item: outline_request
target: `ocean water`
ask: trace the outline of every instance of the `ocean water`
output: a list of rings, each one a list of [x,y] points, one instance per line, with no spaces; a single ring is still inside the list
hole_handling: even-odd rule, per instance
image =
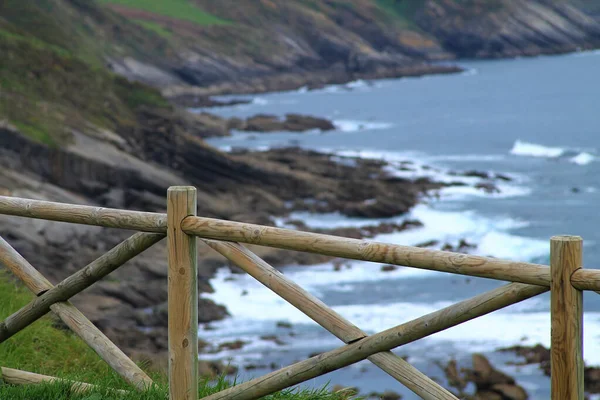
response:
[[[210,110],[222,115],[243,117],[260,113],[283,115],[289,111],[331,118],[338,129],[330,132],[286,133],[235,133],[232,137],[209,140],[212,145],[223,149],[250,148],[258,151],[273,147],[297,146],[338,153],[341,162],[351,162],[346,155],[389,160],[388,173],[400,176],[429,176],[441,180],[456,180],[451,171],[479,170],[505,174],[514,180],[500,184],[501,194],[488,195],[469,186],[445,189],[427,198],[409,214],[388,219],[395,222],[415,218],[425,223],[422,228],[375,237],[380,241],[409,245],[435,240],[456,245],[462,238],[478,246],[472,253],[516,260],[549,263],[549,237],[561,234],[581,235],[584,239],[584,264],[587,269],[600,267],[600,213],[596,212],[600,199],[600,52],[591,52],[568,55],[511,60],[460,62],[468,70],[462,74],[367,82],[361,81],[317,90],[255,95],[250,104]],[[365,331],[375,333],[504,284],[496,281],[407,268],[384,273],[377,264],[348,260],[338,272],[329,264],[308,267],[288,266],[283,272]],[[312,353],[333,349],[342,343],[248,276],[234,275],[223,269],[211,282],[216,291],[208,297],[227,306],[233,317],[200,329],[200,337],[214,344],[240,339],[249,342],[242,348],[201,356],[228,360],[241,366],[253,364],[257,369],[241,370],[240,378],[246,379],[305,358]],[[536,366],[515,366],[516,356],[496,350],[510,345],[542,343],[548,347],[550,339],[549,295],[542,295],[394,350],[424,372],[444,382],[441,366],[453,357],[466,367],[473,352],[484,352],[498,368],[515,377],[534,399],[549,399],[549,381]],[[358,386],[362,393],[391,389],[412,400],[417,397],[366,361],[303,384],[313,386],[327,383]],[[584,358],[589,365],[600,365],[600,296],[587,292],[585,296]],[[308,226],[323,227],[375,225],[382,220],[351,219],[335,213],[320,215],[296,212],[289,218],[304,220]],[[276,325],[281,321],[290,322],[291,328]],[[286,218],[277,218],[278,225],[286,226]],[[474,178],[461,178],[468,184],[474,184]],[[403,170],[409,160],[412,171]],[[270,335],[276,335],[280,343],[274,343]]]

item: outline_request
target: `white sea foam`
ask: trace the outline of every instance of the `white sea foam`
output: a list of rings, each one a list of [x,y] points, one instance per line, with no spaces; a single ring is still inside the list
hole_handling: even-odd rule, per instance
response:
[[[446,156],[429,157],[425,155],[413,152],[398,152],[363,150],[359,151],[351,150],[342,150],[333,152],[341,159],[356,157],[367,159],[383,160],[389,164],[383,168],[389,175],[409,179],[416,179],[426,177],[436,182],[448,183],[461,183],[465,186],[454,186],[446,187],[436,191],[432,191],[431,194],[450,200],[458,200],[470,197],[505,198],[525,196],[531,194],[531,189],[524,185],[528,178],[518,175],[509,175],[513,182],[494,182],[494,186],[500,191],[487,192],[483,187],[475,187],[477,183],[482,183],[482,178],[475,176],[465,176],[447,168],[433,167],[428,162],[442,159]],[[472,155],[480,160],[492,158],[496,160],[505,156],[496,155],[480,156]],[[489,173],[490,177],[494,179],[495,173]]]
[[[583,166],[593,162],[597,159],[591,152],[580,149],[561,147],[551,147],[533,143],[517,140],[510,151],[511,154],[520,156],[524,156],[548,158],[556,158],[567,159],[571,162]]]
[[[343,84],[336,84],[328,85],[321,89],[317,90],[326,93],[331,93],[335,94],[340,93],[346,93],[350,91],[354,91],[358,90],[362,91],[366,91],[370,90],[374,87],[378,88],[382,86],[382,82],[368,82],[364,80],[360,79],[359,80],[353,81]]]
[[[250,342],[241,352],[222,352],[211,357],[221,358],[237,354],[244,359],[260,359],[257,355],[266,350],[275,350],[293,345],[294,350],[314,348],[315,341],[307,337],[289,338],[278,336],[287,344],[279,345],[260,339],[261,333],[275,331],[276,321],[286,321],[295,325],[315,326],[313,321],[248,276],[241,276],[235,281],[225,281],[228,273],[220,272],[213,282],[219,296],[210,295],[216,302],[225,300],[232,317],[212,324],[217,330],[201,331],[201,336],[215,345],[235,338]],[[518,344],[529,345],[540,343],[545,346],[550,345],[550,317],[547,299],[533,298],[430,336],[425,341],[452,341],[455,347],[469,352],[486,351],[495,348]],[[380,304],[363,304],[341,305],[332,307],[336,312],[371,333],[375,333],[451,305],[447,300],[432,303],[398,302],[387,302]],[[584,314],[584,344],[586,362],[595,365],[600,364],[600,312],[589,312]],[[347,272],[336,272],[326,276],[316,272],[311,274],[313,285],[317,276],[324,285],[331,276],[344,277]],[[291,273],[290,278],[311,290],[310,285],[303,280],[309,273]],[[332,338],[318,338],[319,345],[334,345],[337,341]],[[242,288],[249,293],[244,296],[239,295]],[[209,354],[202,358],[211,358]]]
[[[591,154],[586,152],[583,152],[575,156],[569,160],[575,164],[582,165],[586,165],[594,161],[595,161],[595,157]]]
[[[470,69],[467,69],[463,72],[460,74],[463,76],[471,76],[478,75],[479,71],[477,69],[473,68],[468,68]]]
[[[251,102],[251,104],[256,105],[264,106],[269,104],[269,102],[266,98],[262,97],[254,97]]]
[[[466,352],[488,351],[491,349],[519,344],[532,345],[539,343],[547,347],[550,345],[550,313],[546,310],[535,312],[521,312],[514,305],[504,309],[473,320],[430,336],[427,340],[436,340],[451,341]],[[431,304],[397,303],[374,305],[356,305],[336,307],[336,310],[359,326],[367,327],[371,333],[390,328],[400,323],[435,311],[450,304],[440,302]],[[596,312],[584,313],[584,346],[585,350],[584,357],[587,362],[594,365],[600,364],[600,313]]]
[[[275,222],[278,226],[285,227],[290,227],[286,225],[285,220],[301,220],[309,227],[318,229],[323,228],[357,227],[372,226],[385,222],[390,223],[401,223],[406,217],[379,218],[381,219],[369,218],[360,218],[346,217],[339,212],[316,214],[305,212],[291,212],[286,219],[280,218],[274,218]]]
[[[478,161],[489,162],[504,161],[507,157],[503,154],[464,154],[459,155],[445,155],[431,156],[427,156],[427,161],[440,161],[469,162]]]
[[[452,186],[440,189],[437,193],[439,194],[441,198],[456,200],[461,200],[470,197],[493,198],[507,198],[527,196],[531,193],[531,189],[527,187],[507,184],[499,183],[494,185],[500,192],[493,192],[489,193],[479,188],[471,186]]]
[[[366,121],[350,120],[334,120],[333,123],[336,128],[337,129],[343,132],[352,132],[372,130],[387,129],[393,126],[393,124],[385,122]]]
[[[345,86],[352,89],[362,88],[369,87],[369,85],[365,80],[359,79],[359,80],[348,82]]]
[[[538,144],[531,143],[519,140],[517,140],[510,151],[511,154],[516,155],[524,156],[543,157],[547,157],[552,158],[559,157],[565,153],[565,149],[560,147],[550,147]]]
[[[546,241],[516,236],[508,232],[528,225],[524,222],[508,218],[488,219],[471,212],[445,212],[434,210],[427,206],[421,205],[416,207],[407,218],[416,218],[425,223],[424,227],[388,234],[379,235],[374,240],[405,245],[412,245],[431,240],[440,240],[440,244],[447,243],[457,244],[462,239],[481,245],[475,253],[502,257],[516,260],[529,259],[547,254],[548,250]],[[287,320],[292,323],[310,323],[308,318],[247,275],[232,275],[226,270],[222,268],[211,281],[216,293],[205,295],[215,301],[226,305],[234,318],[242,318],[255,321],[251,324],[241,324],[245,327],[237,330],[237,334],[244,335],[263,327],[265,321]],[[448,275],[440,272],[411,268],[399,268],[393,271],[383,272],[377,264],[355,261],[347,261],[342,267],[343,271],[335,271],[332,264],[328,263],[307,267],[290,267],[285,269],[285,274],[296,283],[318,296],[322,290],[334,290],[337,285],[344,291],[350,291],[354,285],[366,282],[387,281],[398,279],[418,279],[425,276],[439,276]],[[227,329],[221,323],[219,329]]]
[[[590,50],[588,51],[583,51],[574,53],[569,56],[578,57],[599,56],[600,56],[600,50]]]

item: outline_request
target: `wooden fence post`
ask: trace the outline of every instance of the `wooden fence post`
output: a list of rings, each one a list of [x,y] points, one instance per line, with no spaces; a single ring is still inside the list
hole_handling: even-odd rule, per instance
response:
[[[182,186],[168,188],[167,203],[168,275],[168,336],[169,358],[169,400],[196,400],[198,396],[198,377],[197,373],[198,359],[198,307],[197,284],[197,260],[196,237],[185,234],[181,229],[181,220],[190,215],[196,215],[197,199],[195,187]]]
[[[584,400],[584,371],[582,341],[583,321],[582,291],[574,288],[571,283],[571,275],[578,269],[582,267],[582,238],[578,236],[556,236],[551,239],[551,362],[551,400]]]

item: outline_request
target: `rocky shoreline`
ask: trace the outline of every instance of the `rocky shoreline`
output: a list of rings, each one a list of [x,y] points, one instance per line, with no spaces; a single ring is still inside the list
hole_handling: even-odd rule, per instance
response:
[[[239,165],[263,175],[259,190],[252,179],[240,189],[240,176],[228,183],[221,178],[223,193],[207,191],[199,185],[200,215],[271,225],[275,216],[283,216],[295,211],[306,211],[318,213],[339,212],[347,216],[370,218],[384,218],[405,214],[429,191],[463,183],[459,182],[449,183],[436,182],[428,178],[409,179],[390,176],[383,161],[347,157],[341,163],[339,156],[292,148],[257,153],[244,151],[222,156],[207,150],[217,160],[221,159],[231,166]],[[182,184],[181,178],[169,178],[157,164],[149,164],[147,169],[133,169],[134,164],[122,171],[115,165],[113,171],[103,171],[81,155],[86,148],[74,146],[71,150],[49,149],[24,139],[6,126],[0,135],[2,168],[0,174],[0,187],[5,195],[164,212],[164,191],[171,184]],[[164,244],[159,244],[73,300],[104,332],[126,350],[140,357],[156,358],[153,354],[163,354],[166,349],[166,256]],[[2,216],[0,233],[35,266],[51,280],[56,283],[126,237],[127,233],[122,231]],[[252,250],[276,267],[292,264],[308,265],[326,261],[328,257],[256,247]],[[402,224],[378,224],[358,229],[315,229],[320,232],[367,239],[381,232],[403,231],[420,225],[418,220]],[[203,246],[200,250],[200,293],[213,291],[208,282],[219,267],[228,264]],[[199,298],[201,322],[208,322],[227,316],[226,309],[207,300]],[[72,181],[65,182],[62,173],[68,170],[82,172],[70,175]],[[491,183],[487,174],[482,174],[481,182]],[[102,147],[94,142],[94,148],[101,155]],[[117,156],[108,151],[104,161]],[[311,229],[298,223],[297,229]],[[271,175],[275,178],[272,185],[267,178]],[[114,181],[114,174],[121,176],[119,181]],[[125,153],[118,155],[127,160]]]

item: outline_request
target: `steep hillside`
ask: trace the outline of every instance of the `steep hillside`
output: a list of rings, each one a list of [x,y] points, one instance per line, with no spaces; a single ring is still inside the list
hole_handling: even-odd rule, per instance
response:
[[[165,98],[187,93],[198,94],[249,92],[289,89],[351,80],[457,71],[456,67],[430,63],[459,56],[492,57],[560,52],[599,46],[600,1],[588,0],[218,0],[2,0],[0,10],[0,194],[145,210],[164,210],[167,186],[189,183],[198,187],[200,215],[271,224],[270,216],[297,210],[324,212],[339,211],[349,216],[382,217],[406,213],[424,191],[440,185],[425,179],[412,181],[386,176],[383,162],[354,160],[345,166],[326,155],[296,150],[281,150],[258,154],[224,154],[206,145],[201,137],[228,132],[230,122],[207,115],[194,115],[176,107]],[[100,283],[76,300],[107,334],[129,349],[165,350],[166,248],[160,246],[134,261],[110,280]],[[124,232],[0,217],[0,233],[55,283],[127,236]],[[201,291],[211,291],[207,279],[222,261],[203,249]],[[312,263],[316,259],[261,250],[270,263]],[[201,298],[202,316],[208,321],[224,317],[225,309]],[[150,327],[143,336],[138,326]]]
[[[212,92],[233,92],[284,89],[363,77],[382,77],[426,72],[430,69],[423,61],[446,60],[458,57],[501,57],[565,52],[600,46],[599,1],[595,0],[343,0],[265,0],[238,2],[232,0],[214,1],[208,0],[178,1],[196,11],[197,17],[184,19],[174,11],[151,5],[161,1],[103,0],[105,6],[132,20],[149,24],[177,49],[179,58],[166,72],[174,80],[160,82],[170,86],[174,82],[203,86],[214,85]],[[118,66],[119,72],[143,80],[145,73],[123,64]]]

